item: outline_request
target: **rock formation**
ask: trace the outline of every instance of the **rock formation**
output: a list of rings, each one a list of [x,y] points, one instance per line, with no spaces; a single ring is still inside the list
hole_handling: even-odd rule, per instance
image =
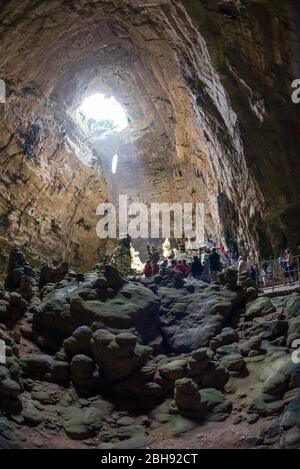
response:
[[[175,285],[172,276],[159,279],[122,278],[116,268],[108,264],[100,270],[89,271],[79,283],[76,275],[70,273],[62,280],[43,288],[41,300],[35,286],[32,297],[26,287],[18,292],[1,292],[0,338],[5,344],[6,361],[0,365],[0,448],[52,447],[53,432],[60,435],[62,446],[78,448],[80,441],[88,442],[89,446],[103,448],[136,448],[159,444],[157,438],[162,430],[169,439],[187,433],[209,422],[237,426],[244,421],[253,428],[253,437],[249,441],[250,446],[297,448],[300,442],[299,411],[299,364],[291,362],[291,346],[297,332],[299,293],[272,299],[261,295],[254,299],[248,296],[248,287],[214,284],[183,280],[181,285]],[[145,282],[152,279],[157,288],[154,294],[151,282]],[[47,440],[37,435],[46,435]]]

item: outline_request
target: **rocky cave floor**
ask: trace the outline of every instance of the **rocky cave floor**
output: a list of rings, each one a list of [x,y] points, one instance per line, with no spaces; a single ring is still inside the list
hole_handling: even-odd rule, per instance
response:
[[[300,296],[298,292],[271,299],[258,294],[245,274],[232,283],[232,272],[225,277],[222,285],[188,281],[175,289],[173,277],[146,279],[134,278],[122,279],[114,268],[107,266],[100,272],[95,270],[85,275],[84,281],[79,283],[75,273],[70,272],[62,282],[45,286],[40,296],[33,282],[25,290],[17,292],[0,292],[0,338],[6,342],[6,364],[0,365],[0,448],[294,448],[300,448],[300,365],[291,361],[292,341],[300,337]]]

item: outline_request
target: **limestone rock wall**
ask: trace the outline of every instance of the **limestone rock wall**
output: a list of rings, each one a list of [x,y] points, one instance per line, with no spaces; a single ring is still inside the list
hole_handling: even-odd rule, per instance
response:
[[[298,160],[300,108],[292,102],[292,81],[299,76],[299,2],[258,0],[254,2],[242,1],[228,1],[183,0],[183,4],[193,19],[194,24],[204,37],[214,66],[221,79],[232,106],[238,117],[240,133],[243,144],[248,176],[254,181],[256,194],[261,194],[258,214],[254,219],[247,203],[242,209],[242,216],[246,219],[249,229],[256,233],[258,247],[262,255],[279,254],[286,244],[296,251],[299,245],[299,197],[298,184],[300,169]]]
[[[71,132],[66,137],[65,128],[67,121],[56,115],[55,106],[38,98],[14,96],[13,93],[8,99],[1,123],[1,171],[0,180],[1,190],[0,194],[1,222],[0,232],[1,266],[3,271],[5,264],[5,260],[12,245],[22,246],[31,262],[37,265],[44,261],[54,259],[66,259],[79,269],[82,265],[92,265],[101,256],[103,247],[96,239],[94,227],[97,221],[96,206],[107,197],[107,187],[102,175],[97,171],[81,163],[76,154],[86,156],[88,152]]]

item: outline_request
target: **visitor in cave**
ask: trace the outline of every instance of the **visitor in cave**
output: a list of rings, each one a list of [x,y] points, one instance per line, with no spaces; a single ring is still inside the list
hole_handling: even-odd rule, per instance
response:
[[[159,253],[155,246],[150,247],[149,243],[148,245],[147,243],[147,249],[148,253],[152,268],[152,270],[154,274],[158,273],[159,267],[158,269],[158,264],[160,257]]]
[[[189,275],[190,271],[186,263],[186,260],[181,260],[183,261],[180,261],[176,264],[175,269],[177,271],[181,271],[184,275],[186,278]]]
[[[188,274],[189,276],[190,272],[191,263],[188,264],[186,260],[184,258],[183,261],[182,261],[184,265],[185,265],[189,272]]]
[[[226,256],[226,250],[224,244],[221,242],[219,246],[220,251]]]
[[[272,281],[273,275],[273,269],[272,265],[269,265],[267,269],[268,279],[268,280]]]
[[[287,267],[287,265],[286,261],[284,257],[279,257],[278,262],[279,265],[281,269],[284,276],[284,286],[286,286],[289,280],[289,275]]]
[[[250,270],[250,276],[252,280],[255,287],[257,286],[257,280],[258,274],[256,266],[251,265]]]
[[[170,265],[172,271],[173,270],[176,268],[177,263],[176,259],[172,259],[171,262],[171,267]]]
[[[173,259],[175,258],[175,253],[173,248],[170,249],[170,255],[169,253],[168,259],[172,260]]]
[[[285,270],[291,286],[295,284],[295,268],[293,256],[290,250],[291,249],[286,249],[285,254],[284,261],[285,259]]]
[[[266,266],[264,266],[266,265],[262,266],[261,275],[262,282],[265,289],[268,285],[268,275]]]
[[[198,256],[194,256],[193,259],[191,266],[191,273],[193,277],[193,278],[200,279],[201,276],[203,272],[203,266]]]
[[[166,275],[166,274],[168,270],[168,261],[167,259],[163,259],[165,260],[160,264],[159,269],[159,274],[163,276]]]
[[[147,260],[145,266],[144,265],[144,270],[143,272],[146,278],[148,278],[152,276],[153,275],[153,271],[152,267],[151,262],[150,260]]]
[[[279,257],[278,261],[278,265],[279,265],[283,272],[285,272],[285,267],[286,263],[284,258],[280,257]]]
[[[209,255],[210,253],[208,249],[205,249],[203,253],[201,255],[201,260],[203,267],[203,273],[208,276],[209,276]]]
[[[214,247],[211,252],[208,258],[209,271],[209,275],[211,280],[211,282],[216,282],[218,279],[218,273],[221,271],[221,267],[220,256],[217,251],[215,247]]]

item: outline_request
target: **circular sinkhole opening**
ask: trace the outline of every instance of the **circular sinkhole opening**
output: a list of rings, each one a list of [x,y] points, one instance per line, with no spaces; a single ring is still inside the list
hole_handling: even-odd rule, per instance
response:
[[[130,117],[119,102],[113,96],[108,94],[96,93],[85,98],[80,106],[76,109],[76,119],[82,129],[97,138],[103,139],[114,133],[122,132],[124,130],[128,127],[131,121]]]

